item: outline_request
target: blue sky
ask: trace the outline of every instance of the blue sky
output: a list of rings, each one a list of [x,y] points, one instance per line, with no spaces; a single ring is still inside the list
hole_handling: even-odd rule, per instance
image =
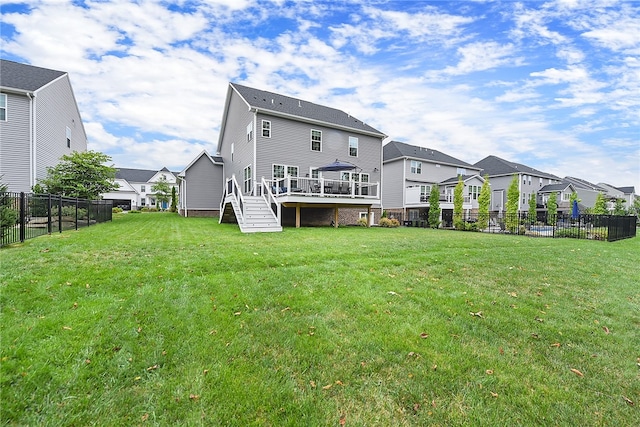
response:
[[[55,0],[6,3],[2,7],[2,58],[69,72],[89,139],[89,148],[109,154],[118,167],[182,170],[202,149],[215,153],[228,81],[236,82],[344,110],[397,140],[439,150],[472,164],[491,154],[561,176],[572,176],[619,186],[634,185],[640,193],[640,2],[600,0],[526,1],[290,1],[218,0],[167,2],[149,1],[88,1],[68,2]]]

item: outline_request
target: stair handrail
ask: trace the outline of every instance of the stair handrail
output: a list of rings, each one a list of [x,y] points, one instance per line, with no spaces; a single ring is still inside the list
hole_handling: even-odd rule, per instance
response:
[[[241,190],[238,184],[234,174],[232,177],[227,179],[225,184],[225,188],[221,203],[220,212],[222,212],[223,206],[225,202],[227,196],[232,196],[237,200],[239,208],[240,214],[240,218],[236,218],[239,225],[240,224],[244,224],[244,216],[245,212],[244,207],[244,198]]]
[[[261,180],[260,194],[270,208],[279,225],[281,222],[281,205],[278,201],[274,195],[271,190],[271,183],[267,182],[263,176]]]

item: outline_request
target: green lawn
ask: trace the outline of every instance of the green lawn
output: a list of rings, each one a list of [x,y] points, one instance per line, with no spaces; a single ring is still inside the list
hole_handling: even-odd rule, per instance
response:
[[[547,239],[411,228],[286,228],[283,233],[241,234],[236,226],[215,221],[152,213],[114,216],[114,221],[77,231],[41,237],[0,250],[1,389],[0,422],[7,425],[139,425],[375,426],[436,425],[512,426],[519,425],[600,426],[640,426],[640,238],[612,243],[569,239]]]

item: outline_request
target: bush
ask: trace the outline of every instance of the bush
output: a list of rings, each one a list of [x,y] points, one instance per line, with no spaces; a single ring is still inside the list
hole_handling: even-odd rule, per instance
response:
[[[400,225],[399,221],[395,218],[391,219],[384,217],[382,217],[379,222],[379,226],[383,227],[392,228],[399,227]]]
[[[72,205],[63,205],[61,215],[64,217],[71,217],[76,218],[76,206]],[[87,215],[87,210],[83,208],[77,208],[77,219],[86,219]],[[51,214],[53,218],[59,216],[59,210],[58,206],[53,206]]]
[[[128,212],[131,214],[139,214],[142,212],[139,210],[132,210]]]
[[[154,207],[146,207],[146,206],[142,208],[139,210],[142,212],[158,212],[158,208]]]
[[[555,231],[555,237],[561,237],[574,238],[585,239],[587,236],[586,230],[578,228],[562,228]]]
[[[475,232],[479,231],[478,228],[478,224],[475,222],[465,222],[464,226],[464,230],[469,231],[473,231]]]
[[[368,223],[368,222],[366,218],[361,218],[357,220],[357,225],[363,227],[367,227]]]
[[[119,207],[113,207],[112,209],[112,213],[122,213],[123,211],[123,209]]]

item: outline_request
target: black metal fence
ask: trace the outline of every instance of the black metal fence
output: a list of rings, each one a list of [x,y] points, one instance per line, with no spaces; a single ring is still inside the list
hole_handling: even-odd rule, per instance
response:
[[[112,201],[102,200],[89,200],[46,194],[1,192],[0,197],[0,246],[4,246],[12,243],[21,242],[41,235],[84,227],[112,220]]]
[[[569,238],[601,240],[613,241],[635,237],[637,232],[637,224],[638,218],[634,216],[596,215],[581,214],[576,217],[569,215],[549,215],[545,212],[539,212],[535,218],[531,218],[527,213],[509,214],[498,214],[492,213],[483,218],[478,215],[467,215],[456,221],[454,217],[444,218],[440,227],[460,230],[521,235],[534,237]],[[402,225],[414,227],[429,227],[428,220],[424,219],[403,220]]]

